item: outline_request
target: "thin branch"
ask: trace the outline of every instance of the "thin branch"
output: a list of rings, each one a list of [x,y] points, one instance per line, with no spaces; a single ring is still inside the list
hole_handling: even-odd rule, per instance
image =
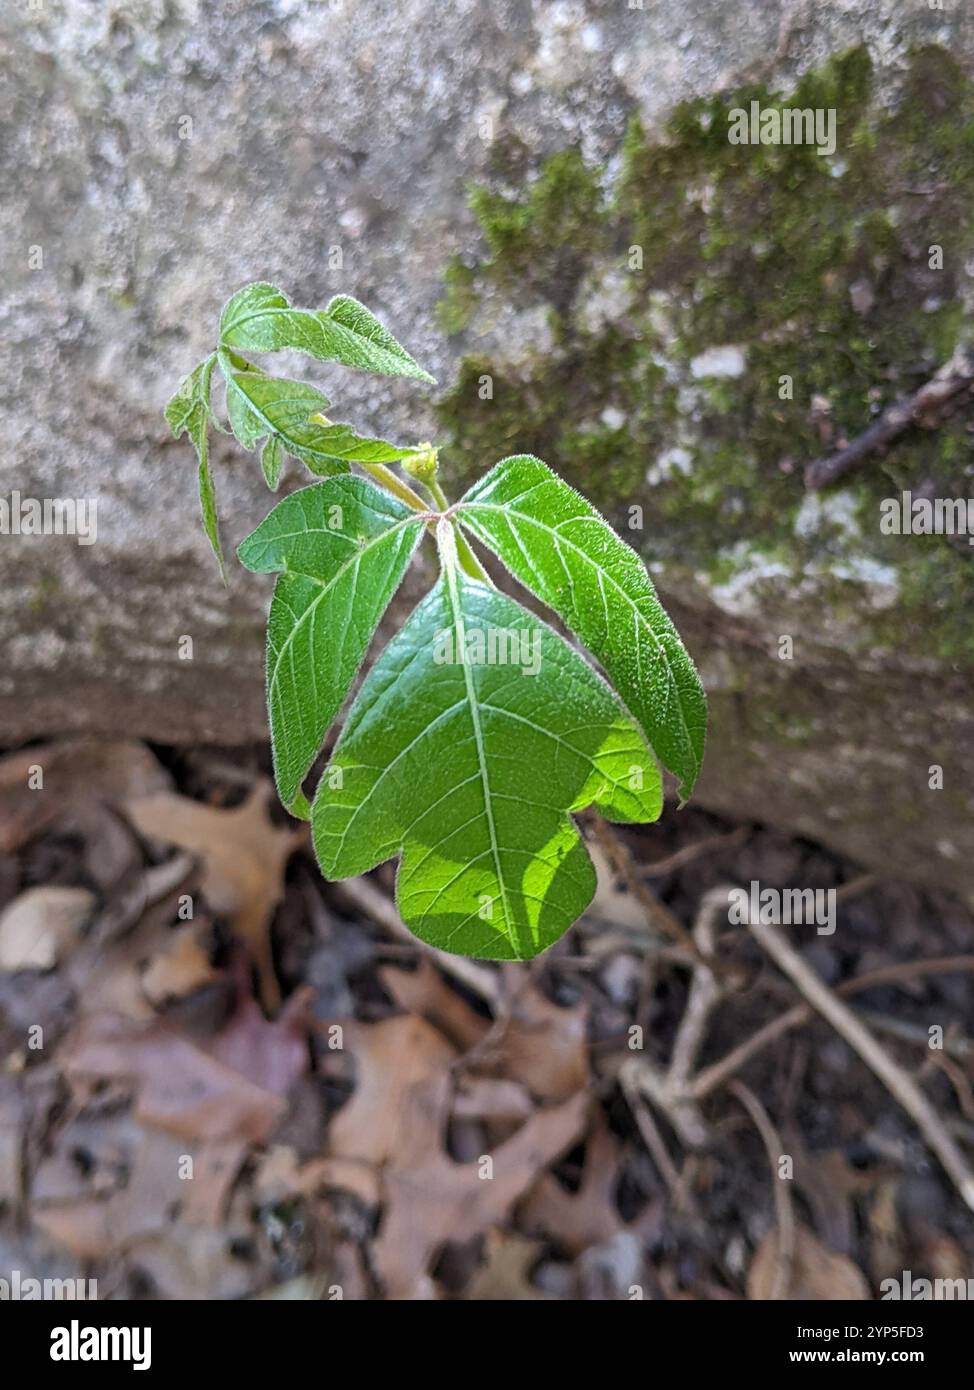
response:
[[[974,352],[969,346],[957,350],[932,378],[911,395],[901,399],[885,410],[871,426],[845,447],[808,465],[805,471],[805,485],[811,489],[819,489],[835,482],[873,453],[885,450],[912,426],[924,423],[924,417],[934,416],[955,403],[957,398],[974,385]]]
[[[620,1067],[620,1080],[624,1088],[639,1091],[665,1115],[683,1144],[692,1150],[705,1147],[710,1139],[709,1128],[691,1092],[692,1073],[705,1036],[709,1018],[724,992],[709,960],[714,947],[717,916],[727,908],[726,888],[707,893],[701,902],[690,940],[696,953],[690,990],[671,1053],[670,1063],[665,1073],[649,1059],[632,1058]]]
[[[974,1173],[933,1107],[909,1074],[889,1054],[855,1014],[811,968],[780,933],[778,929],[763,923],[748,920],[747,927],[757,942],[812,1005],[857,1053],[914,1121],[968,1207],[974,1210]]]
[[[769,1044],[794,1028],[806,1025],[816,1017],[815,1010],[806,1004],[799,1004],[773,1019],[719,1060],[698,1073],[691,1089],[694,1100],[701,1102]],[[974,956],[951,956],[899,963],[867,972],[837,986],[836,992],[844,998],[887,984],[896,984],[932,975],[974,971]]]
[[[775,1274],[770,1295],[771,1300],[782,1300],[787,1298],[790,1290],[796,1243],[796,1225],[788,1182],[779,1177],[778,1166],[784,1147],[780,1136],[767,1113],[756,1096],[740,1080],[733,1080],[728,1088],[746,1109],[765,1146],[772,1174],[777,1230]]]
[[[628,848],[600,816],[594,815],[588,820],[594,836],[604,851],[611,866],[644,910],[653,928],[677,941],[697,964],[706,966],[720,976],[729,973],[725,964],[706,958],[692,935],[678,918],[645,883]]]
[[[653,878],[662,877],[695,861],[702,856],[720,850],[733,848],[740,845],[750,833],[749,827],[741,826],[731,832],[712,835],[684,847],[665,857],[640,867],[646,877]]]
[[[684,1198],[680,1175],[666,1147],[662,1136],[650,1112],[644,1103],[633,1073],[622,1070],[619,1077],[620,1085],[644,1143],[675,1204]]]

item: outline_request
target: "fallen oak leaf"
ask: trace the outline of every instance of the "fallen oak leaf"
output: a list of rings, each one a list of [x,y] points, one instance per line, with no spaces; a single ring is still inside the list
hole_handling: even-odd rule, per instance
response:
[[[620,1165],[620,1147],[600,1110],[587,1143],[581,1181],[576,1191],[569,1191],[550,1173],[544,1174],[518,1209],[519,1223],[532,1234],[548,1233],[574,1257],[588,1248],[608,1242],[627,1229],[615,1201]]]
[[[535,988],[528,987],[514,993],[509,1016],[495,1039],[490,1039],[483,1056],[472,1063],[470,1069],[475,1074],[502,1077],[522,1083],[538,1100],[549,1101],[561,1100],[587,1087],[591,1075],[587,1041],[588,1007],[584,1003],[568,1009],[554,1004]]]
[[[82,927],[91,916],[96,904],[94,895],[82,887],[42,886],[26,890],[11,902],[0,915],[0,970],[10,972],[25,970],[50,970],[71,949],[80,943]]]
[[[485,1262],[465,1287],[462,1296],[465,1301],[522,1301],[545,1300],[550,1297],[531,1283],[528,1272],[539,1262],[545,1245],[527,1239],[519,1234],[492,1230],[487,1233]]]
[[[261,778],[242,805],[228,809],[212,807],[172,793],[162,792],[127,802],[126,812],[138,832],[199,855],[203,864],[202,890],[214,911],[228,915],[235,930],[250,952],[258,971],[261,1001],[269,1012],[280,1007],[280,991],[274,969],[270,941],[271,918],[283,895],[283,878],[288,859],[304,840],[304,832],[274,826],[266,809],[273,793],[269,782]]]
[[[458,1120],[478,1120],[493,1124],[518,1124],[527,1119],[536,1107],[527,1090],[521,1083],[500,1078],[469,1076],[460,1076],[459,1087],[453,1108],[453,1117]]]
[[[794,1249],[786,1298],[790,1300],[832,1301],[837,1300],[868,1300],[870,1296],[869,1286],[862,1272],[850,1259],[829,1249],[806,1227],[799,1224],[795,1230]],[[749,1300],[766,1301],[772,1298],[777,1276],[779,1255],[779,1232],[773,1227],[755,1251],[747,1276],[747,1296]]]
[[[95,920],[80,949],[70,957],[60,974],[68,980],[78,999],[81,1014],[119,1013],[137,1022],[150,1022],[156,1015],[143,989],[142,971],[158,947],[160,936],[169,937],[169,926],[175,916],[181,895],[195,888],[196,865],[190,856],[183,854],[144,871],[113,908],[106,909]]]
[[[187,1203],[197,1203],[195,1219],[200,1220],[206,1211],[211,1222],[218,1218],[223,1195],[234,1177],[244,1148],[236,1142],[237,1162],[216,1179],[218,1190],[214,1196],[214,1165],[218,1156],[225,1165],[228,1152],[223,1144],[203,1145],[193,1156],[193,1181],[185,1181],[186,1145],[183,1139],[140,1127],[118,1166],[116,1183],[108,1194],[93,1194],[79,1200],[33,1201],[31,1212],[34,1224],[81,1260],[104,1260],[119,1255],[136,1242],[168,1230]]]
[[[211,1056],[265,1090],[282,1095],[308,1070],[310,1062],[309,1037],[314,987],[305,986],[295,991],[288,999],[278,1016],[270,1021],[265,1018],[255,999],[247,991],[241,968],[244,963],[241,956],[235,964],[237,979],[237,998],[231,1015],[218,1033],[202,1045]]]
[[[134,1115],[142,1123],[188,1139],[209,1140],[241,1138],[257,1144],[266,1141],[286,1112],[285,1097],[258,1084],[160,1021],[144,1028],[112,1014],[85,1018],[63,1049],[65,1073],[74,1084],[110,1080],[129,1083],[136,1088]]]
[[[136,741],[65,740],[32,747],[0,758],[0,852],[13,853],[61,816],[67,808],[94,800],[118,806],[130,799],[169,789],[172,781],[146,745]]]
[[[450,1087],[450,1068],[458,1053],[428,1022],[408,1014],[365,1025],[354,1021],[343,1022],[343,1050],[355,1060],[356,1076],[354,1095],[330,1120],[327,1149],[333,1158],[364,1160],[378,1166],[393,1161],[402,1164],[417,1147],[417,1119],[419,1132],[418,1143],[421,1150],[429,1144],[428,1117],[433,1116],[433,1134],[439,1133],[440,1116],[445,1113]]]
[[[404,1012],[422,1016],[463,1052],[477,1045],[490,1029],[490,1020],[477,1013],[457,991],[453,989],[428,957],[421,957],[415,970],[406,970],[391,966],[383,967],[379,973],[383,985]]]
[[[313,1158],[304,1163],[300,1163],[294,1149],[286,1145],[274,1145],[260,1162],[254,1177],[254,1195],[259,1204],[273,1206],[295,1196],[309,1198],[324,1190],[339,1190],[351,1193],[367,1206],[377,1206],[380,1200],[380,1184],[378,1171],[374,1166],[363,1161],[335,1158]]]
[[[170,1001],[184,998],[204,985],[220,979],[222,974],[212,966],[208,953],[201,942],[201,929],[208,929],[209,924],[203,921],[195,921],[187,924],[174,933],[164,949],[152,959],[142,974],[141,980],[143,991],[154,1006],[159,1007]]]
[[[448,1241],[463,1242],[506,1222],[514,1205],[544,1169],[570,1148],[584,1131],[590,1100],[583,1092],[560,1104],[539,1109],[521,1128],[490,1155],[492,1178],[483,1177],[483,1160],[462,1165],[451,1161],[442,1149],[442,1131],[427,1131],[427,1145],[434,1148],[427,1158],[400,1156],[400,1165],[387,1167],[384,1177],[386,1204],[379,1237],[374,1246],[376,1266],[390,1298],[411,1298],[424,1291],[429,1268],[435,1254]]]

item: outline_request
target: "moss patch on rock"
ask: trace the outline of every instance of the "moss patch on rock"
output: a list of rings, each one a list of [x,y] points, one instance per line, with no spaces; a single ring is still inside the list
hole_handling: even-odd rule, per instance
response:
[[[575,150],[555,154],[531,174],[519,149],[500,153],[497,184],[471,197],[484,234],[480,261],[452,265],[440,320],[449,332],[486,324],[499,310],[547,307],[551,350],[469,356],[438,411],[452,470],[473,477],[507,452],[535,451],[618,520],[634,501],[646,507],[645,551],[665,564],[701,573],[719,585],[760,566],[796,577],[818,574],[839,617],[862,605],[862,583],[890,576],[898,601],[870,614],[866,642],[879,647],[901,643],[904,614],[924,619],[924,655],[974,663],[974,638],[957,617],[974,603],[974,550],[940,537],[886,537],[879,530],[879,499],[921,486],[938,496],[973,496],[974,438],[962,413],[934,432],[916,432],[851,476],[842,493],[842,526],[834,525],[834,504],[810,509],[802,478],[804,464],[865,429],[883,407],[922,384],[951,353],[964,329],[965,264],[974,254],[974,87],[945,50],[915,51],[892,99],[880,97],[867,53],[857,48],[807,76],[787,95],[753,86],[684,104],[653,134],[633,120],[618,158],[607,167],[588,167]],[[837,142],[832,156],[809,145],[729,144],[729,112],[759,105],[837,111]]]

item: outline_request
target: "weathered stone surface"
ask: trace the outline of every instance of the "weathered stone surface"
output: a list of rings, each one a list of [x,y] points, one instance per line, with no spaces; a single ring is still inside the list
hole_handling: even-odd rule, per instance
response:
[[[549,309],[562,291],[545,286],[523,299],[532,267],[506,285],[486,280],[472,314],[456,313],[449,338],[434,315],[450,257],[485,261],[480,227],[467,205],[467,185],[504,175],[515,192],[549,154],[572,148],[614,173],[630,115],[638,111],[651,138],[679,102],[750,83],[785,91],[832,56],[863,43],[874,67],[873,103],[896,100],[914,46],[938,44],[974,71],[974,13],[897,0],[796,7],[790,23],[776,2],[733,7],[719,0],[632,9],[613,3],[404,3],[377,9],[347,0],[279,0],[211,7],[180,0],[138,0],[125,6],[49,1],[8,9],[0,149],[3,330],[9,496],[97,499],[98,542],[0,536],[0,740],[8,744],[65,730],[237,742],[264,735],[262,633],[269,584],[232,566],[225,593],[196,522],[195,471],[188,447],[169,438],[160,411],[175,382],[208,349],[222,299],[247,279],[271,278],[301,303],[318,303],[342,289],[383,314],[402,341],[452,389],[462,354],[484,353],[502,378],[539,379],[537,349],[553,348]],[[974,846],[971,664],[949,631],[971,621],[960,605],[937,613],[937,643],[926,639],[922,605],[855,535],[835,550],[846,499],[803,510],[796,475],[773,548],[756,520],[762,475],[727,477],[740,505],[732,518],[666,486],[698,468],[702,421],[692,384],[721,397],[724,426],[761,343],[715,339],[678,345],[662,369],[684,368],[664,448],[647,438],[646,470],[612,472],[582,450],[547,460],[599,494],[606,510],[666,503],[665,544],[648,527],[640,538],[713,693],[713,729],[701,800],[817,836],[872,864],[933,881],[967,888]],[[432,396],[416,384],[374,382],[301,361],[300,373],[320,382],[358,425],[418,439],[452,434],[459,468],[491,463],[456,425],[467,373],[436,415]],[[227,542],[236,543],[267,510],[256,464],[218,438],[213,458]],[[627,320],[630,289],[616,266],[595,258],[571,306],[572,321],[593,327]],[[934,199],[928,239],[958,251],[967,232],[924,185],[919,157],[912,201]],[[820,553],[801,589],[779,556],[789,534]],[[866,267],[848,290],[858,313],[885,293],[881,266]],[[969,308],[971,275],[953,265],[950,302]],[[626,413],[607,392],[601,425],[620,428]],[[945,791],[928,790],[928,765],[945,767]],[[794,637],[795,661],[776,659],[780,634]],[[193,661],[178,660],[180,636],[193,637]],[[341,248],[343,268],[328,270],[330,247]],[[492,448],[503,401],[482,441]]]

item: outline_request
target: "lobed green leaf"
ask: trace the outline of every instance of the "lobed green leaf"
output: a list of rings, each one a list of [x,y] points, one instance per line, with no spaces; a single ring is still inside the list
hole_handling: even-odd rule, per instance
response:
[[[444,546],[444,569],[437,583],[379,657],[360,690],[311,808],[314,842],[323,873],[331,879],[359,874],[401,852],[396,896],[402,917],[419,938],[448,951],[494,959],[528,959],[552,944],[586,909],[595,891],[594,869],[569,813],[593,804],[612,820],[643,822],[659,817],[662,799],[660,772],[640,731],[605,682],[560,636],[511,599],[462,573],[451,546]],[[524,665],[474,659],[470,634],[528,633],[537,658],[535,675]]]
[[[179,438],[186,431],[194,446],[198,461],[198,487],[204,529],[219,563],[221,574],[225,582],[225,571],[220,536],[215,491],[209,464],[208,445],[208,430],[212,415],[210,401],[211,378],[216,354],[209,354],[184,380],[165,408],[165,417],[175,437]]]
[[[276,781],[285,806],[301,808],[300,788],[334,718],[344,702],[377,625],[403,575],[423,531],[426,519],[365,479],[341,475],[300,490],[281,501],[237,550],[242,563],[255,572],[284,571],[275,588],[268,621],[267,664],[267,696]]]
[[[637,718],[659,759],[679,778],[681,799],[689,798],[701,766],[706,734],[706,700],[698,674],[637,553],[623,542],[586,500],[535,457],[524,455],[501,460],[465,494],[454,510],[458,520],[495,553],[519,581],[556,612],[599,661],[632,714]]]
[[[295,308],[279,289],[262,281],[246,287],[233,296],[223,310],[220,325],[221,346],[255,352],[270,352],[286,349],[297,350],[323,361],[335,361],[352,368],[382,375],[412,377],[434,384],[434,378],[424,371],[371,312],[353,298],[344,295],[333,298],[324,312]]]

